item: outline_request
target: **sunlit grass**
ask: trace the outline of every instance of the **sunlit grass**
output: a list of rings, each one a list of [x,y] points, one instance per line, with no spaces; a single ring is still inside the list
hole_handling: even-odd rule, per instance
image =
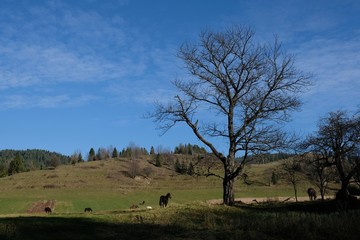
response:
[[[55,200],[55,213],[82,213],[85,207],[90,207],[95,211],[112,211],[120,209],[127,209],[134,204],[145,203],[142,207],[150,206],[154,208],[158,207],[159,196],[170,192],[173,197],[169,204],[183,204],[195,202],[205,202],[209,200],[222,198],[222,182],[220,178],[182,175],[176,173],[166,168],[157,168],[144,159],[139,160],[140,168],[151,168],[151,175],[134,179],[128,176],[129,160],[123,159],[119,160],[112,160],[88,162],[75,165],[61,166],[54,170],[45,170],[22,173],[0,179],[0,191],[7,194],[0,195],[0,214],[25,213],[36,201]],[[268,180],[271,173],[270,169],[277,164],[271,163],[267,165],[253,165],[246,169],[252,184],[247,186],[240,177],[235,184],[235,198],[252,197],[273,198],[278,196],[287,197],[294,197],[293,187],[285,183],[280,183],[276,185],[270,185]],[[307,183],[301,183],[298,187],[298,196],[306,196]]]

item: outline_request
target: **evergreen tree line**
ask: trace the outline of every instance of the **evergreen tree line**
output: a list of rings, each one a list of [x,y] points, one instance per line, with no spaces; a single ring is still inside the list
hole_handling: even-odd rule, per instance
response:
[[[129,147],[124,148],[119,152],[116,147],[111,147],[107,148],[101,147],[97,149],[97,151],[93,148],[90,149],[87,156],[87,161],[105,160],[111,158],[118,158],[120,157],[125,158],[129,158],[133,159],[142,156],[152,155],[159,154],[163,154],[162,150],[155,151],[155,148],[151,145],[150,152],[145,148],[136,146],[132,143]],[[180,144],[176,146],[173,153],[176,154],[192,155],[197,154],[206,154],[205,148],[190,144]],[[76,154],[72,157],[76,163],[76,160],[78,155]],[[170,151],[166,153],[172,153]]]
[[[196,145],[188,144],[179,144],[179,146],[176,146],[174,150],[174,154],[184,154],[188,155],[199,154],[206,154],[206,152],[205,148],[199,146],[195,144]]]
[[[0,150],[0,175],[1,177],[15,174],[21,172],[34,170],[38,170],[52,167],[53,168],[63,164],[70,164],[70,157],[55,152],[51,152],[46,150],[33,149],[23,150],[8,150]]]
[[[112,147],[108,148],[108,149],[100,147],[96,152],[93,147],[90,149],[88,154],[87,161],[107,160],[108,159],[113,158],[117,158],[121,157],[126,158],[137,158],[141,156],[148,155],[149,155],[149,153],[145,148],[139,147],[127,147],[123,149],[121,150],[123,151],[118,151],[116,147],[112,148]]]

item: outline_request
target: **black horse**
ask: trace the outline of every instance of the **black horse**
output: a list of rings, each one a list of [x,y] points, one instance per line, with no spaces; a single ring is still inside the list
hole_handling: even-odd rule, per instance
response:
[[[310,200],[316,200],[317,197],[315,189],[311,188],[308,188],[307,192]]]
[[[44,211],[47,213],[52,213],[52,211],[50,207],[45,207]]]
[[[160,199],[159,204],[161,208],[162,208],[166,207],[168,203],[168,199],[170,198],[171,200],[171,195],[172,194],[168,193],[164,196],[160,196]]]
[[[93,210],[92,209],[88,207],[89,208],[85,208],[84,211],[85,212],[92,212]]]

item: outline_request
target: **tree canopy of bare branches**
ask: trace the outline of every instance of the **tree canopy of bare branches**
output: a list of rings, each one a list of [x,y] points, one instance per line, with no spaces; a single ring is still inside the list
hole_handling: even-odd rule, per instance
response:
[[[339,180],[341,181],[341,191],[346,192],[347,187],[352,181],[356,180],[356,177],[360,169],[360,117],[359,113],[350,116],[347,112],[344,111],[330,112],[327,117],[322,118],[319,124],[317,132],[312,135],[308,136],[303,145],[304,149],[307,149],[313,156],[314,161],[321,163],[325,167],[330,167],[335,166]]]
[[[208,147],[211,151],[224,166],[224,175],[220,176],[223,180],[223,196],[224,204],[229,205],[234,204],[234,181],[248,161],[248,156],[255,153],[268,151],[283,147],[286,139],[286,135],[278,124],[288,120],[290,112],[299,108],[301,104],[300,93],[310,85],[309,76],[296,69],[293,56],[284,52],[276,37],[273,44],[260,45],[255,42],[254,31],[250,28],[242,26],[232,26],[220,32],[207,31],[200,32],[199,43],[187,43],[181,46],[178,52],[178,57],[184,62],[186,70],[190,73],[188,79],[175,79],[174,84],[178,92],[173,101],[168,104],[158,103],[154,112],[149,115],[157,122],[160,129],[164,132],[181,122],[185,123],[202,143]],[[227,149],[224,153],[215,146],[214,139],[222,139],[227,145]],[[242,162],[235,161],[235,156],[242,156]]]

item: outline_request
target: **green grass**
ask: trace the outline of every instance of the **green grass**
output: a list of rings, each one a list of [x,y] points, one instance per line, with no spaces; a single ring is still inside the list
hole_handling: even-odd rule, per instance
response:
[[[174,197],[170,200],[171,204],[181,204],[222,198],[222,183],[220,179],[213,177],[195,177],[177,174],[165,168],[157,168],[144,159],[140,161],[140,168],[152,168],[150,177],[136,179],[130,178],[127,174],[130,165],[128,160],[113,160],[89,162],[83,163],[73,166],[61,166],[55,170],[45,170],[22,173],[0,179],[0,191],[4,193],[0,197],[0,214],[14,214],[25,213],[36,201],[52,200],[56,201],[55,211],[59,213],[81,213],[86,206],[98,211],[110,211],[118,209],[128,209],[131,205],[145,201],[147,206],[158,207],[159,196],[170,192]],[[293,196],[293,190],[291,186],[281,183],[271,186],[267,185],[271,171],[268,170],[276,165],[272,163],[268,165],[253,165],[247,169],[250,179],[254,184],[247,185],[238,180],[235,186],[235,197],[260,197]],[[299,185],[299,195],[306,195],[307,183]]]
[[[90,239],[357,239],[360,233],[358,226],[360,215],[359,210],[352,210],[346,213],[338,213],[334,212],[320,213],[309,211],[302,211],[307,205],[302,205],[300,210],[292,209],[285,205],[269,207],[239,207],[211,206],[198,204],[171,206],[165,209],[159,209],[147,211],[143,210],[132,211],[128,210],[96,213],[92,214],[54,214],[47,216],[28,216],[6,217],[0,218],[0,239],[39,239],[81,239],[85,240]]]
[[[254,205],[241,205],[233,207],[206,204],[207,199],[222,199],[222,184],[221,179],[180,175],[165,168],[157,168],[142,159],[140,168],[151,167],[151,175],[146,178],[131,179],[126,173],[129,167],[129,161],[121,160],[104,161],[84,163],[73,166],[61,166],[55,170],[46,170],[23,173],[0,179],[0,239],[77,239],[226,239],[355,239],[360,230],[357,226],[360,217],[359,210],[352,210],[346,213],[337,213],[333,202],[316,205],[320,202],[292,204],[277,203]],[[235,198],[254,197],[274,198],[278,196],[293,197],[293,188],[283,181],[276,185],[268,185],[271,169],[276,163],[269,165],[253,165],[247,170],[252,184],[248,185],[239,180],[235,184]],[[26,212],[34,203],[46,200],[55,200],[55,208],[52,214]],[[171,191],[172,197],[168,208],[160,209],[158,205],[159,196]],[[298,188],[299,196],[305,196],[309,183],[301,182]],[[145,205],[141,205],[139,209],[130,210],[129,206],[145,201]],[[84,207],[91,207],[94,211],[90,213],[83,213]],[[146,206],[152,206],[154,210],[146,210]]]

